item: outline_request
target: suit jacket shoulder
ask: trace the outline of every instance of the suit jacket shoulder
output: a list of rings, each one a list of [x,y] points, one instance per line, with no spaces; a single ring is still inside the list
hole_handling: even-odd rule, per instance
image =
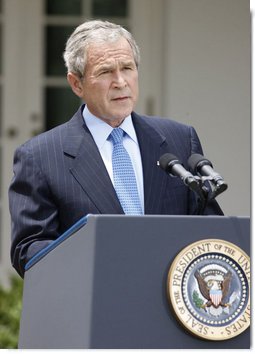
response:
[[[151,135],[157,134],[163,142],[165,141],[166,148],[166,152],[169,152],[175,155],[179,158],[183,160],[184,165],[187,167],[187,161],[189,157],[192,153],[198,153],[203,154],[203,152],[199,137],[193,127],[176,121],[171,119],[155,116],[151,116],[139,115],[135,113],[132,115],[134,124],[138,131],[142,130],[144,131],[148,130]]]

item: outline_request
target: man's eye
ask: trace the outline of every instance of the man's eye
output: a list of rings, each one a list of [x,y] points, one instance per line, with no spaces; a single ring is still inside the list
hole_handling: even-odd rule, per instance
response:
[[[100,75],[104,75],[109,73],[112,71],[109,69],[104,69],[100,71],[99,74]]]

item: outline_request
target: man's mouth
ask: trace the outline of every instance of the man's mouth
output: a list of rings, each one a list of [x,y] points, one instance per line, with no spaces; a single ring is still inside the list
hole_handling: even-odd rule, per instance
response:
[[[113,97],[113,101],[123,101],[129,98],[129,96],[122,96],[114,98]]]

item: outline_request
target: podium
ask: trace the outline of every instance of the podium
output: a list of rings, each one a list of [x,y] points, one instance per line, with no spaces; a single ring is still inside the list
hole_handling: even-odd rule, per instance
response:
[[[155,216],[89,215],[82,219],[62,236],[32,258],[27,264],[24,282],[23,307],[20,327],[19,348],[46,349],[82,348],[127,349],[186,349],[203,349],[250,348],[250,333],[249,328],[238,336],[222,341],[203,340],[189,333],[177,320],[172,311],[167,298],[167,277],[169,268],[175,257],[184,247],[196,241],[210,238],[226,240],[240,247],[248,254],[250,253],[250,221],[247,217],[199,216]]]

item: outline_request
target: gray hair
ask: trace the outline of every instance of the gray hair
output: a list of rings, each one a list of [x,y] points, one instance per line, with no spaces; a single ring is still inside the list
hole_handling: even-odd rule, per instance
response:
[[[131,33],[121,26],[116,24],[105,21],[97,20],[85,22],[76,28],[67,41],[65,50],[63,54],[64,59],[67,71],[76,74],[80,77],[84,75],[87,58],[87,51],[90,44],[97,42],[97,43],[104,42],[114,42],[123,37],[127,40],[131,47],[136,65],[138,69],[140,58],[140,52],[138,47]]]

